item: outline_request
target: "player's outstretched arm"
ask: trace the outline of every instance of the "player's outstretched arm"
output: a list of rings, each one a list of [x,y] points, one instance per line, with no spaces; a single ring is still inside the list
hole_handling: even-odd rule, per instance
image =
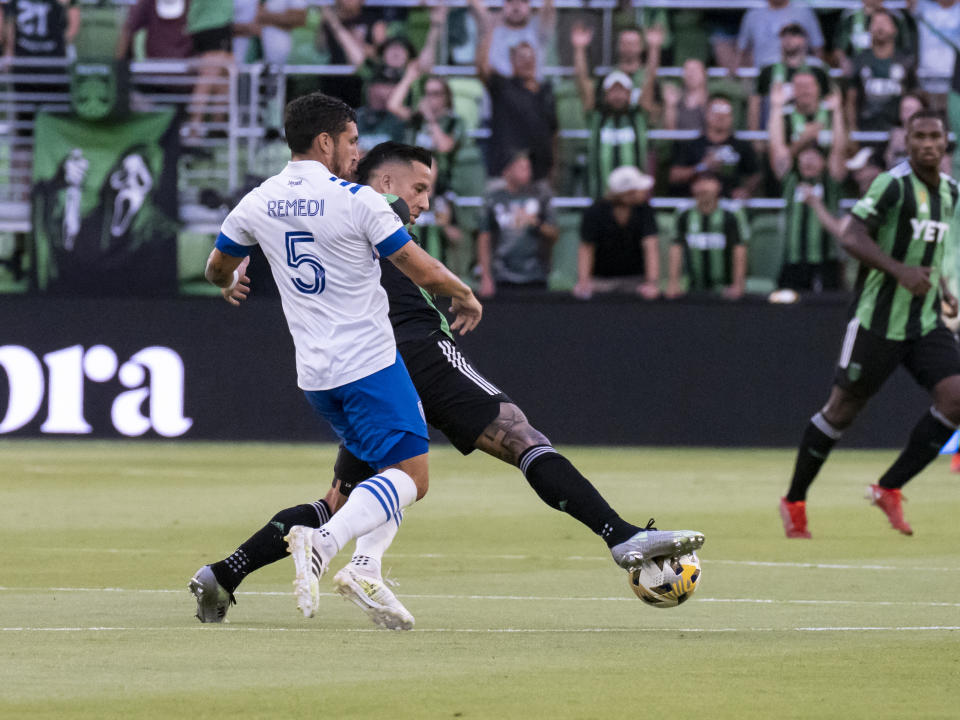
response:
[[[450,310],[457,316],[451,326],[451,330],[459,330],[461,335],[475,328],[481,319],[482,307],[470,288],[440,262],[431,256],[413,242],[408,242],[388,257],[395,266],[411,279],[415,284],[433,294],[450,297],[452,301]]]
[[[221,294],[226,301],[233,305],[238,306],[241,300],[245,300],[249,291],[249,277],[244,273],[249,263],[249,256],[243,258],[235,257],[224,253],[215,247],[208,258],[205,274],[207,280],[221,289]]]
[[[905,265],[884,252],[870,236],[868,226],[858,217],[851,215],[840,239],[841,244],[845,251],[863,264],[882,271],[894,277],[900,284],[914,295],[919,296],[926,294],[931,288],[930,278],[931,272],[930,268]]]

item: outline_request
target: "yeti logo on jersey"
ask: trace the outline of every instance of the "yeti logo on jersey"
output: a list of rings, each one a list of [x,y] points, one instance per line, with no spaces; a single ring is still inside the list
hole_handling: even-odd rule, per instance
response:
[[[919,220],[913,217],[910,221],[913,229],[912,239],[927,242],[939,243],[945,238],[949,228],[949,224],[944,222],[929,220]]]

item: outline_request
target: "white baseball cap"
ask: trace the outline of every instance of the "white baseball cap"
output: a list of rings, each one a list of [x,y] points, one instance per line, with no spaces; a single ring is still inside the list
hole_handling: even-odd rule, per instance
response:
[[[636,166],[622,166],[613,170],[610,174],[608,180],[608,188],[611,193],[618,194],[633,191],[646,191],[653,187],[654,182],[653,178],[643,173]]]
[[[616,84],[619,84],[628,90],[633,89],[634,84],[630,76],[624,72],[619,70],[615,70],[607,75],[602,82],[602,88],[604,91],[608,90]]]
[[[186,4],[186,0],[156,0],[156,11],[159,18],[164,19],[175,19],[181,17],[184,13]]]

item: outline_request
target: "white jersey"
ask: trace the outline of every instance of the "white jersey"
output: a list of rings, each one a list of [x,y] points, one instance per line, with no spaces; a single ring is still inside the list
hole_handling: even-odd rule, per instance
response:
[[[235,257],[246,256],[254,244],[260,245],[270,264],[295,346],[299,387],[305,390],[326,390],[353,382],[392,365],[396,359],[396,345],[388,314],[388,299],[380,283],[379,257],[391,254],[411,239],[402,223],[381,195],[368,187],[339,179],[317,161],[297,161],[247,194],[224,220],[216,248]]]

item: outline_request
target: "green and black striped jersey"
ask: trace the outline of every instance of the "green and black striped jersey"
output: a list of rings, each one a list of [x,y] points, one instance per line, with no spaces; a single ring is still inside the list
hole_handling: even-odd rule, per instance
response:
[[[703,214],[695,206],[680,213],[677,223],[675,244],[683,246],[690,291],[720,290],[732,283],[733,259],[733,248],[747,240],[748,231],[741,215],[719,206],[711,214]]]
[[[591,196],[595,198],[602,196],[606,192],[609,175],[616,168],[625,165],[633,165],[646,172],[648,155],[647,120],[645,112],[639,107],[633,106],[628,111],[615,113],[602,107],[593,111],[589,116],[590,136],[588,147],[588,189]]]
[[[784,193],[785,209],[783,217],[785,245],[784,264],[809,264],[818,265],[838,258],[835,240],[823,226],[812,207],[803,202],[798,186],[803,182],[811,187],[811,192],[819,195],[828,211],[833,214],[837,212],[839,197],[839,186],[825,170],[818,179],[801,179],[796,171],[792,171],[784,181]]]
[[[854,312],[861,326],[887,339],[900,340],[917,338],[936,328],[940,322],[940,279],[944,248],[958,196],[957,182],[941,173],[938,187],[932,189],[916,175],[907,161],[876,177],[865,196],[856,203],[851,213],[866,223],[871,235],[882,251],[906,265],[931,268],[931,289],[925,296],[914,296],[892,276],[880,270],[861,266],[856,288]]]

